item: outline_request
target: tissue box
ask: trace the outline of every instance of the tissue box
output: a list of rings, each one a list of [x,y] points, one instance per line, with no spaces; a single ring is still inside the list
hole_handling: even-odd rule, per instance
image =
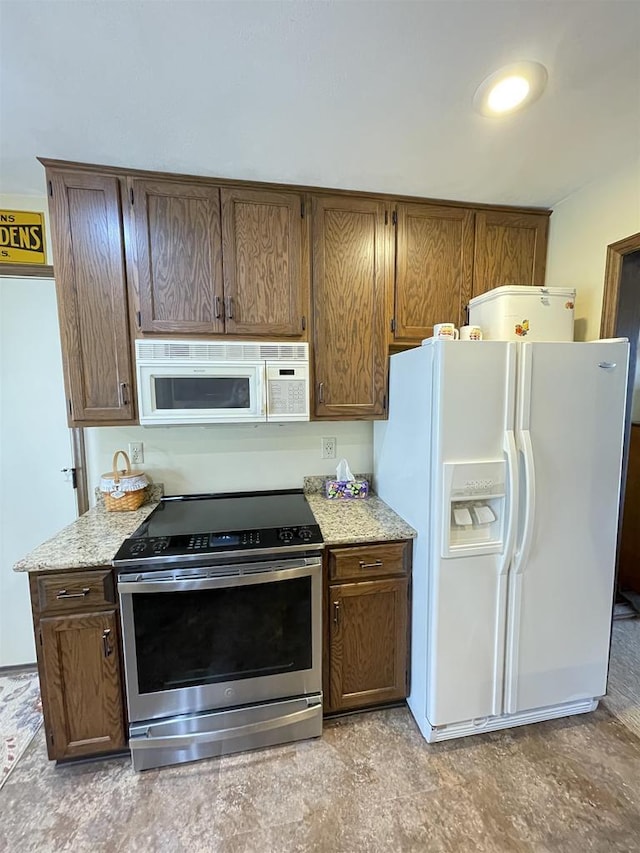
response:
[[[367,480],[358,480],[346,481],[331,479],[325,480],[325,494],[327,499],[363,499],[368,496],[369,488],[369,484]]]

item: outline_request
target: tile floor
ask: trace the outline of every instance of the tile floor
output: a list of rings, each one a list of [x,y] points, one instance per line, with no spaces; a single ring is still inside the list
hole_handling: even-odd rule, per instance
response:
[[[66,851],[170,853],[287,853],[291,851],[338,853],[413,851],[459,853],[486,851],[549,853],[640,851],[640,740],[602,707],[596,713],[430,746],[425,743],[406,708],[394,708],[329,721],[321,739],[135,775],[126,759],[57,768],[47,761],[43,736],[40,731],[0,793],[0,850],[15,853]]]

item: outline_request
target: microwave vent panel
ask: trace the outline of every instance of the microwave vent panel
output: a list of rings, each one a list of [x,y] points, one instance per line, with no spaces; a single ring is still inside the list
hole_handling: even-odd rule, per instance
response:
[[[264,344],[260,345],[260,358],[269,361],[308,361],[308,344],[304,343],[275,343],[273,344]]]
[[[308,361],[308,343],[276,343],[262,344],[258,342],[230,342],[163,340],[136,340],[136,353],[137,361],[142,363],[167,362],[222,362],[291,361]]]

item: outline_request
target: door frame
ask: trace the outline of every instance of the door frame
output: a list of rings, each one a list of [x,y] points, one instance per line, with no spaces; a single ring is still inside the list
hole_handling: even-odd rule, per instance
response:
[[[600,338],[607,338],[614,337],[617,320],[620,284],[624,257],[640,249],[640,232],[608,245],[607,252],[600,333]]]
[[[640,232],[608,245],[605,273],[600,333],[600,338],[608,338],[615,337],[618,318],[620,288],[624,259],[628,255],[640,251]],[[631,426],[630,414],[627,412],[624,434],[623,457],[622,463],[617,545],[616,551],[615,588],[618,589],[619,557],[620,553],[628,468],[628,461]],[[630,381],[633,382],[633,376],[630,374]]]

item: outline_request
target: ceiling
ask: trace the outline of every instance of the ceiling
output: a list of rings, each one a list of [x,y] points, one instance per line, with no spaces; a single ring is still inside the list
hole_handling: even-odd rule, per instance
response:
[[[146,2],[0,0],[0,191],[8,193],[43,194],[43,171],[36,156],[186,173],[400,193],[470,201],[551,206],[580,187],[640,157],[640,3],[620,0],[465,2],[386,2],[334,0],[330,2],[240,2],[169,0]],[[550,72],[546,94],[528,109],[498,120],[474,114],[471,101],[481,79],[502,65],[523,59],[541,61]]]

